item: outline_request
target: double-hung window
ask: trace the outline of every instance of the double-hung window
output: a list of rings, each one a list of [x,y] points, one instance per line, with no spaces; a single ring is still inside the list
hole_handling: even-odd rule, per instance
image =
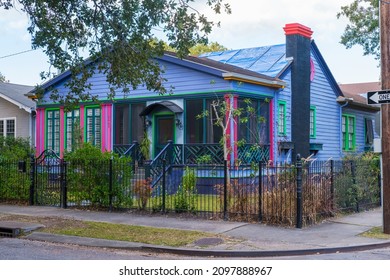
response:
[[[50,149],[58,153],[60,152],[60,111],[58,110],[51,110],[47,111],[47,120],[46,147],[48,149]]]
[[[356,131],[355,124],[355,116],[343,114],[342,117],[342,126],[343,146],[343,150],[348,151],[353,151],[355,148],[355,129]]]
[[[16,122],[15,118],[10,118],[8,119],[0,119],[0,136],[7,137],[14,137],[15,139],[16,127]]]
[[[86,141],[89,142],[95,146],[101,147],[101,111],[100,107],[89,107],[87,108],[86,109]]]
[[[78,108],[74,110],[66,113],[66,148],[68,151],[72,151],[81,141],[80,118],[80,112]]]

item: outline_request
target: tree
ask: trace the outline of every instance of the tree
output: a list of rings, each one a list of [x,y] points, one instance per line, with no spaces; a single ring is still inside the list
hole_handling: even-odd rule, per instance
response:
[[[189,54],[193,56],[197,56],[204,53],[210,52],[221,51],[225,51],[229,49],[222,45],[221,45],[217,42],[211,42],[207,44],[203,43],[199,43],[195,45],[189,49]],[[163,41],[164,50],[166,51],[177,52],[178,50],[172,47],[167,43]],[[157,38],[154,38],[155,42],[159,42]]]
[[[380,59],[379,14],[379,0],[355,0],[349,5],[341,7],[341,12],[337,13],[337,18],[345,17],[349,20],[350,24],[347,25],[341,38],[341,42],[339,42],[347,47],[345,48],[350,48],[355,45],[359,45],[363,47],[364,55],[374,55],[376,59]]]
[[[109,98],[113,98],[117,89],[126,93],[140,85],[145,85],[148,89],[163,94],[167,92],[163,85],[163,71],[159,66],[157,62],[151,59],[162,55],[164,49],[162,41],[153,42],[154,32],[158,29],[164,32],[171,47],[175,48],[179,57],[183,57],[189,53],[189,49],[198,43],[207,43],[207,36],[218,23],[211,21],[194,6],[201,7],[201,4],[196,3],[192,0],[113,0],[97,1],[78,0],[56,1],[32,0],[0,0],[0,8],[10,9],[21,5],[21,10],[27,14],[30,24],[28,30],[32,37],[32,49],[42,48],[48,57],[52,66],[61,71],[70,70],[72,79],[66,84],[70,91],[64,97],[55,92],[51,93],[51,100],[66,104],[95,99],[88,90],[92,87],[88,80],[96,70],[106,75],[110,88]],[[231,13],[230,6],[222,0],[204,0],[203,4],[210,7],[217,14],[224,12]],[[42,73],[42,78],[50,78],[51,72]],[[86,56],[90,57],[85,61]]]
[[[0,82],[5,83],[10,81],[6,80],[5,76],[0,72]]]

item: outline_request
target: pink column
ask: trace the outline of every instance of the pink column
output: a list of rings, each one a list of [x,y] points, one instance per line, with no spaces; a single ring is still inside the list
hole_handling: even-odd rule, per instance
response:
[[[270,144],[270,148],[269,155],[270,153],[270,158],[269,160],[273,162],[275,159],[274,138],[275,140],[274,121],[276,112],[274,112],[274,99],[271,99],[269,103],[269,113],[270,111],[269,120],[269,126]]]
[[[65,128],[64,123],[65,125],[65,120],[64,107],[60,107],[60,157],[62,158],[64,154],[65,144]]]
[[[103,104],[102,107],[102,112],[101,116],[102,124],[102,151],[111,151],[112,149],[112,104]]]
[[[235,160],[239,159],[238,158],[237,138],[238,129],[237,124],[237,120],[236,116],[233,120],[229,113],[231,105],[232,106],[232,110],[236,110],[238,105],[238,100],[237,96],[233,96],[229,94],[227,94],[224,96],[227,108],[226,115],[226,119],[228,120],[230,116],[230,118],[229,122],[227,125],[226,135],[227,147],[230,151],[229,156],[228,154],[228,159],[231,163],[231,165],[234,165]]]
[[[42,108],[38,108],[36,111],[36,156],[38,156],[44,151],[45,147],[45,110]]]

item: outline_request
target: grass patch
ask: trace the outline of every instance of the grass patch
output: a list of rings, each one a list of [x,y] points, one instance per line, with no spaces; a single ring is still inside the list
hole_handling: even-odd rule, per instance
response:
[[[171,229],[167,229],[150,227],[115,224],[100,222],[93,222],[87,221],[82,223],[82,225],[69,226],[66,228],[53,228],[44,229],[43,231],[51,233],[78,236],[114,240],[133,242],[137,242],[149,244],[171,246],[175,247],[187,245],[201,238],[213,236],[211,234],[195,231],[191,231]]]
[[[384,239],[390,239],[390,234],[387,234],[383,233],[383,229],[380,225],[380,227],[375,227],[361,234],[360,236],[371,238]]]
[[[188,245],[199,239],[209,237],[221,237],[221,236],[214,234],[197,231],[182,230],[128,225],[100,222],[83,221],[56,217],[38,217],[19,215],[0,214],[0,220],[7,221],[16,221],[43,224],[46,227],[39,230],[39,231],[56,234],[70,235],[84,237],[85,237],[133,242],[138,242],[148,244],[170,246],[175,247]]]

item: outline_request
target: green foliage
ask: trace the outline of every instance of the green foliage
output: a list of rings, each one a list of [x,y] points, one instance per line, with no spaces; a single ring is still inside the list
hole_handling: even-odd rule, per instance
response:
[[[197,207],[197,197],[196,184],[197,178],[195,169],[192,169],[187,166],[185,169],[184,174],[182,178],[182,183],[179,187],[177,192],[174,198],[174,207],[176,212],[194,212]]]
[[[151,141],[148,136],[147,132],[145,130],[143,138],[140,144],[140,150],[142,155],[145,160],[150,160],[151,156],[150,153],[150,149]]]
[[[30,155],[34,152],[32,147],[31,147],[29,139],[17,137],[18,138],[0,136],[0,159],[11,160],[24,160],[28,159]]]
[[[10,81],[6,80],[6,78],[0,71],[0,82],[5,83]]]
[[[194,0],[180,0],[140,1],[124,0],[94,1],[78,0],[56,1],[32,0],[0,0],[0,8],[10,9],[17,4],[22,6],[20,10],[28,16],[30,25],[28,30],[32,37],[32,47],[42,49],[48,57],[52,67],[61,71],[70,70],[72,78],[65,83],[69,91],[62,96],[56,91],[51,92],[52,100],[71,106],[79,102],[94,99],[89,91],[91,86],[88,81],[95,69],[105,74],[110,87],[108,98],[114,98],[117,88],[126,93],[140,85],[145,85],[147,89],[163,94],[168,90],[163,86],[164,79],[162,75],[163,71],[156,61],[150,58],[161,56],[164,49],[162,40],[151,45],[156,29],[162,29],[165,34],[170,46],[177,50],[178,57],[183,57],[189,53],[189,49],[198,43],[206,43],[208,35],[216,24],[201,13],[199,4],[194,8]],[[204,0],[201,5],[210,7],[217,15],[223,12],[230,13],[230,6],[222,0]],[[50,71],[42,74],[42,78],[52,77]],[[83,63],[87,55],[93,66]]]
[[[95,207],[109,207],[109,197],[110,191],[109,187],[110,173],[110,161],[112,158],[112,188],[113,206],[118,207],[131,207],[133,203],[131,194],[127,191],[132,177],[132,172],[131,159],[126,157],[120,158],[114,154],[106,152],[101,152],[100,149],[89,143],[84,143],[80,149],[65,154],[64,158],[68,164],[67,167],[68,201],[77,205],[89,204]]]
[[[337,174],[335,180],[336,206],[341,209],[352,210],[359,210],[361,204],[368,205],[375,205],[379,203],[380,197],[379,182],[380,168],[378,156],[372,153],[366,153],[362,155],[350,155],[343,160],[341,169]]]
[[[347,49],[355,45],[359,45],[363,47],[364,55],[370,54],[375,55],[376,59],[380,59],[380,47],[379,10],[379,0],[354,0],[350,5],[342,6],[341,11],[337,14],[337,18],[345,17],[349,20],[350,24],[347,25],[341,38],[341,44],[345,45]]]

